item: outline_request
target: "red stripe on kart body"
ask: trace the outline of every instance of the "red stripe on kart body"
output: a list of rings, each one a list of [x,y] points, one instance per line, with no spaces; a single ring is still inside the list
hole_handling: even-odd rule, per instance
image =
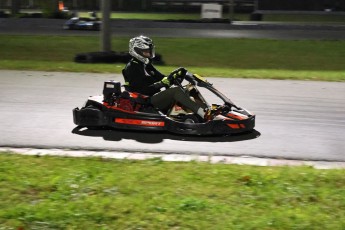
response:
[[[227,124],[230,128],[234,129],[238,129],[241,127],[237,124]]]
[[[115,123],[126,124],[130,125],[134,125],[150,127],[163,127],[165,126],[165,122],[163,121],[145,120],[133,119],[119,118],[115,118]]]
[[[234,129],[238,129],[243,128],[243,129],[247,127],[243,124],[227,124],[230,128]]]

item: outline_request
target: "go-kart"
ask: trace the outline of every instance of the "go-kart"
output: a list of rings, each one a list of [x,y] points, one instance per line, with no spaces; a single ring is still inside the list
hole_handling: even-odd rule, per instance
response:
[[[85,18],[73,17],[64,23],[63,28],[63,29],[68,30],[92,30],[99,31],[101,27],[101,23],[100,19],[96,18]]]
[[[125,90],[121,83],[112,80],[104,82],[103,95],[95,96],[90,96],[83,107],[73,109],[73,118],[76,125],[90,129],[110,128],[136,130],[155,131],[166,131],[179,134],[194,135],[223,135],[246,132],[254,129],[255,123],[255,116],[247,110],[236,105],[204,78],[196,74],[187,73],[183,76],[171,79],[174,87],[180,87],[187,91],[192,99],[198,103],[203,103],[215,111],[211,120],[205,120],[187,108],[183,108],[177,101],[168,111],[163,112],[159,110],[152,105],[149,97],[138,93]],[[202,96],[198,87],[202,87],[208,90],[224,103],[221,105],[215,104],[209,105],[203,96]],[[183,85],[184,81],[188,83]]]

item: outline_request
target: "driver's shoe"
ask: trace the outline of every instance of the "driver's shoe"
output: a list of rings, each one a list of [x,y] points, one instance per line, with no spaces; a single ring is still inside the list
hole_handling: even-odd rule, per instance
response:
[[[224,106],[218,106],[215,108],[206,108],[204,118],[205,121],[208,121],[213,120],[216,116],[221,114],[223,110]]]

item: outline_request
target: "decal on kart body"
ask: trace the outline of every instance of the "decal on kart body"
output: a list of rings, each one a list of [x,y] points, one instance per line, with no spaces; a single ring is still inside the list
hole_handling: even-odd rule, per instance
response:
[[[207,80],[199,75],[198,74],[194,74],[193,76],[204,82],[207,82]]]
[[[119,118],[115,118],[115,123],[125,124],[134,125],[142,126],[155,127],[163,127],[165,126],[165,122],[163,121],[145,120],[135,119]]]
[[[243,128],[243,129],[247,127],[243,124],[227,124],[230,128],[234,129],[238,129]]]

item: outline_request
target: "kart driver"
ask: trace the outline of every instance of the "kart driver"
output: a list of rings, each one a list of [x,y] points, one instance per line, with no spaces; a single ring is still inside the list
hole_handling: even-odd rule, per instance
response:
[[[208,109],[206,105],[195,103],[190,97],[188,91],[185,91],[179,87],[170,87],[171,85],[170,79],[186,74],[187,70],[183,68],[180,68],[174,71],[168,76],[166,76],[159,72],[152,64],[152,60],[155,56],[155,48],[152,40],[148,37],[140,35],[129,40],[129,53],[132,57],[132,58],[122,71],[125,81],[125,86],[126,90],[143,94],[149,96],[151,104],[162,111],[167,112],[175,102],[179,102],[184,107],[188,108],[206,120],[211,120],[213,115],[211,109]],[[167,90],[160,91],[164,86]]]

